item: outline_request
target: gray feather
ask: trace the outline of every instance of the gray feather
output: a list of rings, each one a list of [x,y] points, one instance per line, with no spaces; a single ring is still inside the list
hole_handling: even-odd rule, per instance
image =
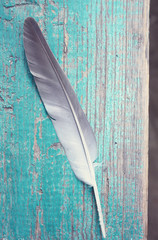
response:
[[[35,82],[44,105],[52,121],[60,141],[64,148],[69,161],[74,172],[77,177],[82,181],[92,186],[94,185],[94,177],[89,164],[88,155],[91,162],[95,161],[97,154],[97,150],[96,141],[94,135],[85,115],[81,108],[77,98],[68,80],[55,58],[44,38],[38,25],[33,18],[26,18],[24,25],[24,44],[25,52],[29,67],[30,71],[34,77]]]

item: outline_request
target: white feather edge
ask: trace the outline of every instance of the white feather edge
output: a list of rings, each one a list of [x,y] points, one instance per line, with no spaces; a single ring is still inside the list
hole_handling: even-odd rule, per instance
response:
[[[72,105],[70,100],[63,86],[63,89],[67,98],[68,101],[71,109],[73,113],[79,132],[84,148],[85,154],[87,158],[88,164],[92,179],[93,179],[93,185],[94,193],[96,201],[97,208],[99,217],[99,220],[103,237],[105,238],[106,237],[106,233],[104,224],[102,210],[99,195],[97,186],[96,182],[94,169],[93,164],[90,158],[90,156],[87,145],[78,120],[75,112]],[[61,83],[62,85],[62,82]]]

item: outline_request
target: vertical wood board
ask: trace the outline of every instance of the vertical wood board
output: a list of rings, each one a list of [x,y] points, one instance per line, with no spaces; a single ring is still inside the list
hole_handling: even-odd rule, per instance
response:
[[[102,239],[95,202],[91,188],[77,180],[65,155],[52,124],[47,115],[41,101],[26,62],[23,45],[23,24],[26,17],[31,16],[36,19],[52,50],[69,79],[84,111],[95,133],[98,147],[98,156],[95,166],[96,177],[107,233],[106,240],[132,239],[136,240],[147,239],[147,180],[148,160],[147,156],[148,148],[148,40],[149,0],[105,0],[89,0],[85,1],[77,0],[37,0],[3,0],[0,4],[0,75],[0,214],[0,239],[31,239],[94,240]]]

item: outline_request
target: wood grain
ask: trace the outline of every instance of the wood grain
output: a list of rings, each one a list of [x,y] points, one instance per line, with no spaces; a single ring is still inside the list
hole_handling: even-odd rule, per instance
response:
[[[56,239],[69,240],[86,239],[97,240],[102,239],[92,189],[78,181],[75,177],[58,139],[52,124],[45,111],[28,68],[24,52],[22,35],[24,19],[29,16],[34,17],[38,22],[51,48],[69,79],[88,118],[96,136],[98,147],[98,157],[95,172],[103,210],[108,240],[125,239],[147,239],[147,199],[148,141],[148,40],[149,0],[130,0],[126,1],[118,0],[89,0],[85,1],[77,0],[40,0],[36,1],[8,0],[2,0],[0,11],[1,53],[0,82],[0,127],[1,131],[0,140],[0,235],[0,239]]]

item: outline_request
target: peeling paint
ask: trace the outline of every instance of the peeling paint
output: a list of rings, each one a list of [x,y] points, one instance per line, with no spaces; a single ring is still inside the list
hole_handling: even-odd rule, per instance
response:
[[[125,239],[146,240],[147,210],[146,204],[147,200],[147,124],[148,88],[147,84],[148,70],[148,59],[146,54],[148,50],[148,16],[149,0],[116,1],[112,0],[62,1],[40,0],[36,1],[4,0],[0,12],[0,29],[2,33],[0,55],[1,68],[0,77],[0,165],[0,239],[59,239],[64,240],[71,239],[102,240],[93,193],[93,189],[76,179],[51,122],[44,109],[26,62],[23,45],[23,25],[25,17],[32,16],[37,20],[53,52],[69,79],[95,133],[98,149],[97,166],[95,170],[98,189],[102,205],[108,240]]]

